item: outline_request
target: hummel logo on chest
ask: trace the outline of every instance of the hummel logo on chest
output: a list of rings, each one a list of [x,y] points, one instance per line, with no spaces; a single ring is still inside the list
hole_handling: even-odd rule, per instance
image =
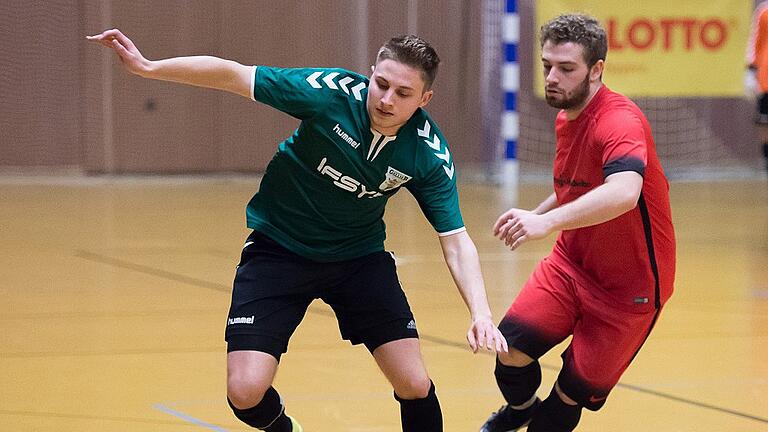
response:
[[[333,130],[341,139],[347,143],[352,147],[356,149],[360,146],[360,143],[356,141],[347,133],[341,129],[338,123],[333,127]]]

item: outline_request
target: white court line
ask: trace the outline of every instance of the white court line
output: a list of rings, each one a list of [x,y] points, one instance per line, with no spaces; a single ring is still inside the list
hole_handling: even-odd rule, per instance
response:
[[[219,432],[228,432],[224,429],[197,419],[186,414],[174,410],[167,407],[162,404],[154,404],[153,408],[171,415],[191,423],[198,426],[211,430]]]

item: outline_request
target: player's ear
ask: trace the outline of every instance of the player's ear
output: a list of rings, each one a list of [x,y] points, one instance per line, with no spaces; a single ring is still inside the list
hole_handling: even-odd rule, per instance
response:
[[[433,91],[431,90],[427,90],[429,91],[424,92],[421,98],[420,102],[419,107],[423,107],[427,105],[430,101],[433,96]]]
[[[600,79],[602,75],[604,68],[604,60],[598,60],[590,69],[590,81],[596,81]]]
[[[375,65],[371,65],[371,73],[373,73],[375,69]]]

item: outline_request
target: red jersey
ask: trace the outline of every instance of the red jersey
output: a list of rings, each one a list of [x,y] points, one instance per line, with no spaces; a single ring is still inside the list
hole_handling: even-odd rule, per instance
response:
[[[561,231],[550,257],[556,265],[573,270],[568,272],[591,289],[597,297],[632,310],[651,310],[659,307],[672,295],[675,269],[675,242],[669,199],[669,185],[658,159],[649,123],[639,108],[629,99],[602,86],[576,119],[569,121],[564,110],[559,113],[556,120],[556,133],[557,141],[553,172],[555,194],[560,205],[570,202],[602,184],[609,174],[626,171],[635,171],[643,176],[642,190],[636,207],[613,219],[593,226]]]

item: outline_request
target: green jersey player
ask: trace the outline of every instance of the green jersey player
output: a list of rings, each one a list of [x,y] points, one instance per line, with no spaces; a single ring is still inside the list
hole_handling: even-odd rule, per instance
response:
[[[146,60],[130,39],[115,28],[88,38],[114,50],[128,71],[144,77],[228,91],[271,106],[301,120],[300,126],[281,144],[267,168],[258,191],[247,205],[247,224],[253,231],[245,242],[235,279],[226,332],[228,347],[228,401],[235,415],[246,424],[270,432],[302,431],[296,420],[286,415],[282,400],[272,385],[280,357],[287,349],[288,341],[313,299],[320,298],[331,306],[335,312],[343,338],[354,344],[365,344],[394,389],[395,398],[400,404],[403,431],[442,431],[442,416],[438,399],[421,357],[415,320],[398,280],[392,255],[384,251],[385,228],[383,218],[386,201],[404,186],[414,196],[438,235],[448,267],[472,317],[467,339],[474,353],[480,348],[507,351],[506,342],[494,325],[486,297],[476,249],[466,231],[459,211],[455,167],[444,136],[423,108],[430,100],[439,58],[430,45],[416,36],[394,37],[379,50],[370,78],[342,69],[305,68],[293,69],[252,66],[210,56],[177,57],[156,61]]]

